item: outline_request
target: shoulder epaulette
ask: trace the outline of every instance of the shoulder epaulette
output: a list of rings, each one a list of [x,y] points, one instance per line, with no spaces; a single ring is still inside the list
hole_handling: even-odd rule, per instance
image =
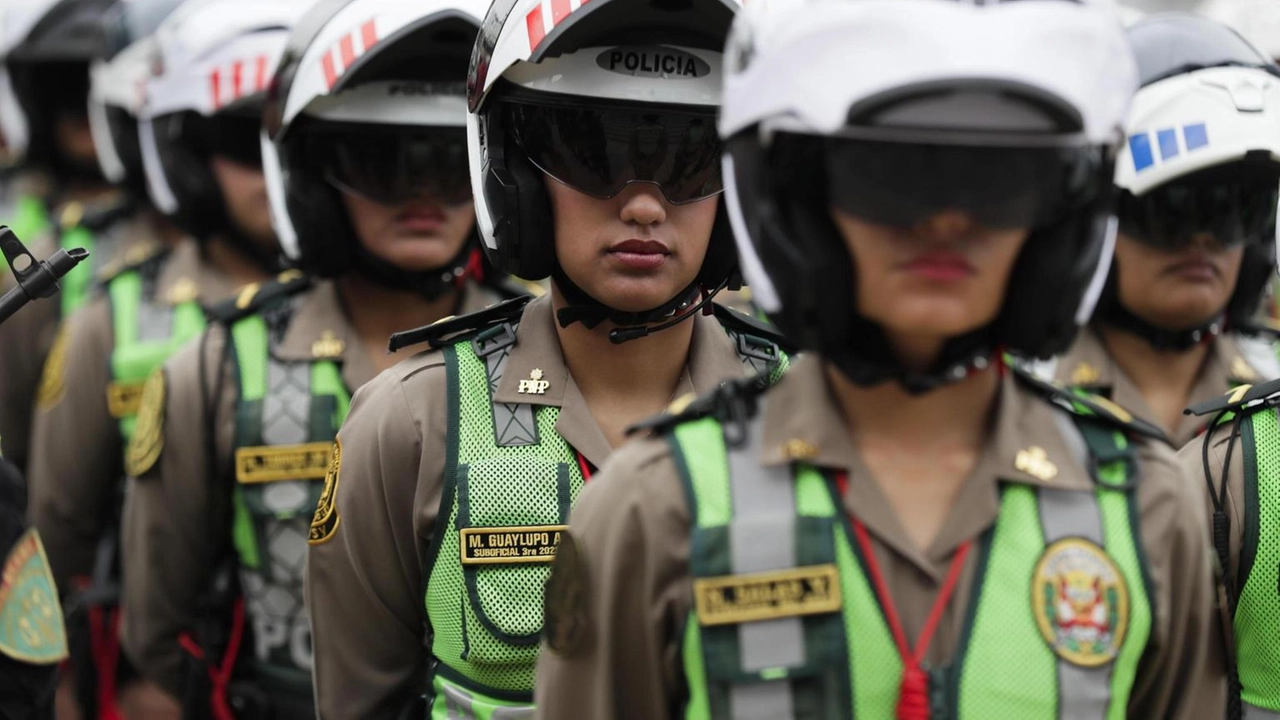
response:
[[[68,203],[62,210],[59,217],[59,227],[64,232],[78,228],[83,228],[95,233],[106,229],[121,219],[131,214],[135,210],[133,202],[125,196],[114,200],[87,205],[77,202]]]
[[[101,283],[106,283],[127,272],[144,270],[161,263],[169,256],[170,250],[158,244],[140,244],[126,251],[123,256],[111,261],[98,271],[96,279]]]
[[[395,352],[403,348],[425,342],[433,349],[441,346],[446,339],[471,335],[476,332],[497,324],[511,321],[519,317],[528,303],[532,298],[526,295],[518,297],[496,304],[477,312],[461,316],[449,316],[426,326],[393,334],[389,340],[389,352]]]
[[[722,325],[729,330],[758,337],[772,342],[788,354],[796,354],[796,347],[773,326],[763,321],[718,303],[712,303],[715,317]]]
[[[487,283],[488,287],[495,291],[504,301],[524,297],[538,298],[547,293],[544,286],[536,282],[524,280],[510,276],[506,276],[498,280]]]
[[[1136,416],[1103,396],[1090,394],[1079,389],[1073,390],[1054,382],[1047,381],[1017,364],[1009,365],[1011,370],[1020,381],[1046,398],[1076,414],[1099,419],[1128,432],[1154,439],[1163,440],[1166,436],[1160,428]]]
[[[1237,412],[1251,405],[1256,405],[1260,408],[1280,404],[1280,378],[1255,385],[1242,385],[1221,396],[1192,406],[1184,410],[1185,415],[1203,416],[1228,411]]]
[[[232,298],[214,305],[206,310],[206,316],[210,322],[230,324],[256,313],[278,300],[294,295],[311,287],[314,281],[312,277],[295,270],[289,270],[278,275],[276,279],[261,283],[252,283],[239,289]]]
[[[715,417],[724,422],[743,422],[754,416],[758,405],[758,399],[769,387],[767,376],[758,376],[750,378],[737,378],[723,382],[717,389],[701,396],[687,395],[677,399],[663,412],[653,417],[639,422],[627,428],[626,435],[647,432],[665,433],[678,425],[708,417]]]

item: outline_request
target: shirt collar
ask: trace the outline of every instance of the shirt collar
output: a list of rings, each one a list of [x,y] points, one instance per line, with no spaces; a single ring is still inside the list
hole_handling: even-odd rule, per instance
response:
[[[186,239],[177,244],[166,259],[157,278],[156,297],[166,304],[175,305],[195,300],[207,306],[230,297],[236,289],[235,283],[202,259],[195,240]],[[140,253],[146,249],[139,248]]]

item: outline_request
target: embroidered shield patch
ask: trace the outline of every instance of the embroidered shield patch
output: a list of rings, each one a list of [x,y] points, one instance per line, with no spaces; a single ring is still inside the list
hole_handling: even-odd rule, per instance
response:
[[[336,493],[341,467],[342,451],[341,440],[336,438],[333,446],[322,492],[309,529],[308,541],[309,545],[320,545],[330,540],[336,533],[339,523],[339,518],[336,508]]]
[[[1032,600],[1036,622],[1040,632],[1055,654],[1070,663],[1085,667],[1099,667],[1114,659],[1124,639],[1129,619],[1129,593],[1125,579],[1118,567],[1100,546],[1081,538],[1066,538],[1055,542],[1046,549],[1037,563],[1033,577]]]
[[[36,664],[51,664],[59,662],[68,656],[67,640],[56,588],[42,544],[35,530],[31,529],[25,532],[9,552],[0,575],[0,654],[24,662]]]
[[[58,330],[55,340],[46,359],[37,393],[36,402],[37,408],[42,411],[51,409],[59,404],[65,394],[65,377],[67,353],[67,348],[69,340],[68,325],[64,322]]]
[[[134,434],[125,454],[125,471],[131,477],[139,477],[151,469],[159,458],[164,444],[163,430],[165,407],[166,381],[163,370],[157,370],[148,377],[141,397]]]

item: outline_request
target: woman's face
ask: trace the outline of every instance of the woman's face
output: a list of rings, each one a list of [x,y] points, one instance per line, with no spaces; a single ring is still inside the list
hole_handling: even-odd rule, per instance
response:
[[[446,266],[461,252],[471,233],[475,223],[474,206],[469,202],[450,205],[432,197],[422,196],[401,204],[389,205],[346,192],[340,192],[357,237],[366,250],[378,258],[406,271],[428,271]]]
[[[858,313],[882,327],[892,343],[896,337],[936,343],[982,328],[996,319],[1002,307],[1014,265],[1029,233],[1028,229],[994,229],[978,225],[968,213],[956,210],[942,211],[914,225],[901,227],[874,224],[832,207],[831,213],[850,253],[857,287],[855,300]]]
[[[609,200],[600,200],[579,192],[551,178],[543,176],[553,209],[556,257],[565,274],[582,290],[610,308],[626,312],[641,312],[661,306],[676,297],[696,280],[706,256],[719,200],[715,197],[678,206],[668,202],[655,184],[634,183]]]
[[[1196,235],[1186,247],[1175,250],[1156,249],[1120,232],[1115,249],[1118,296],[1123,307],[1144,321],[1162,329],[1181,330],[1204,325],[1225,309],[1235,289],[1245,248],[1241,243],[1226,249],[1207,234]]]
[[[247,165],[220,155],[213,155],[210,160],[210,167],[221,191],[229,218],[240,232],[264,250],[271,251],[277,249],[277,240],[272,224],[264,174],[260,166]]]

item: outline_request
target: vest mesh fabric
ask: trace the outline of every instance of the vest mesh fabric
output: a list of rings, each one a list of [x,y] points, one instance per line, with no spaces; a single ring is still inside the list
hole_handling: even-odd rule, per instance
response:
[[[1241,593],[1234,618],[1239,674],[1244,701],[1256,707],[1275,711],[1280,710],[1280,593],[1277,589],[1280,585],[1280,434],[1276,409],[1266,409],[1251,415],[1247,421],[1251,425],[1254,448],[1245,448],[1256,460],[1256,499],[1246,476],[1246,513],[1256,513],[1256,524],[1257,534],[1256,551]]]
[[[468,527],[499,527],[567,524],[568,507],[582,487],[583,479],[572,449],[554,429],[560,410],[554,406],[536,408],[539,445],[500,448],[495,442],[487,368],[466,342],[445,349],[448,366],[457,376],[449,379],[451,388],[458,388],[457,416],[450,419],[458,453],[454,463],[446,462],[446,501],[453,498],[438,520],[446,524],[428,580],[425,605],[433,633],[432,654],[453,673],[479,686],[472,689],[517,692],[531,692],[543,615],[543,588],[550,575],[550,564],[489,564],[462,566],[460,558],[460,529]]]

